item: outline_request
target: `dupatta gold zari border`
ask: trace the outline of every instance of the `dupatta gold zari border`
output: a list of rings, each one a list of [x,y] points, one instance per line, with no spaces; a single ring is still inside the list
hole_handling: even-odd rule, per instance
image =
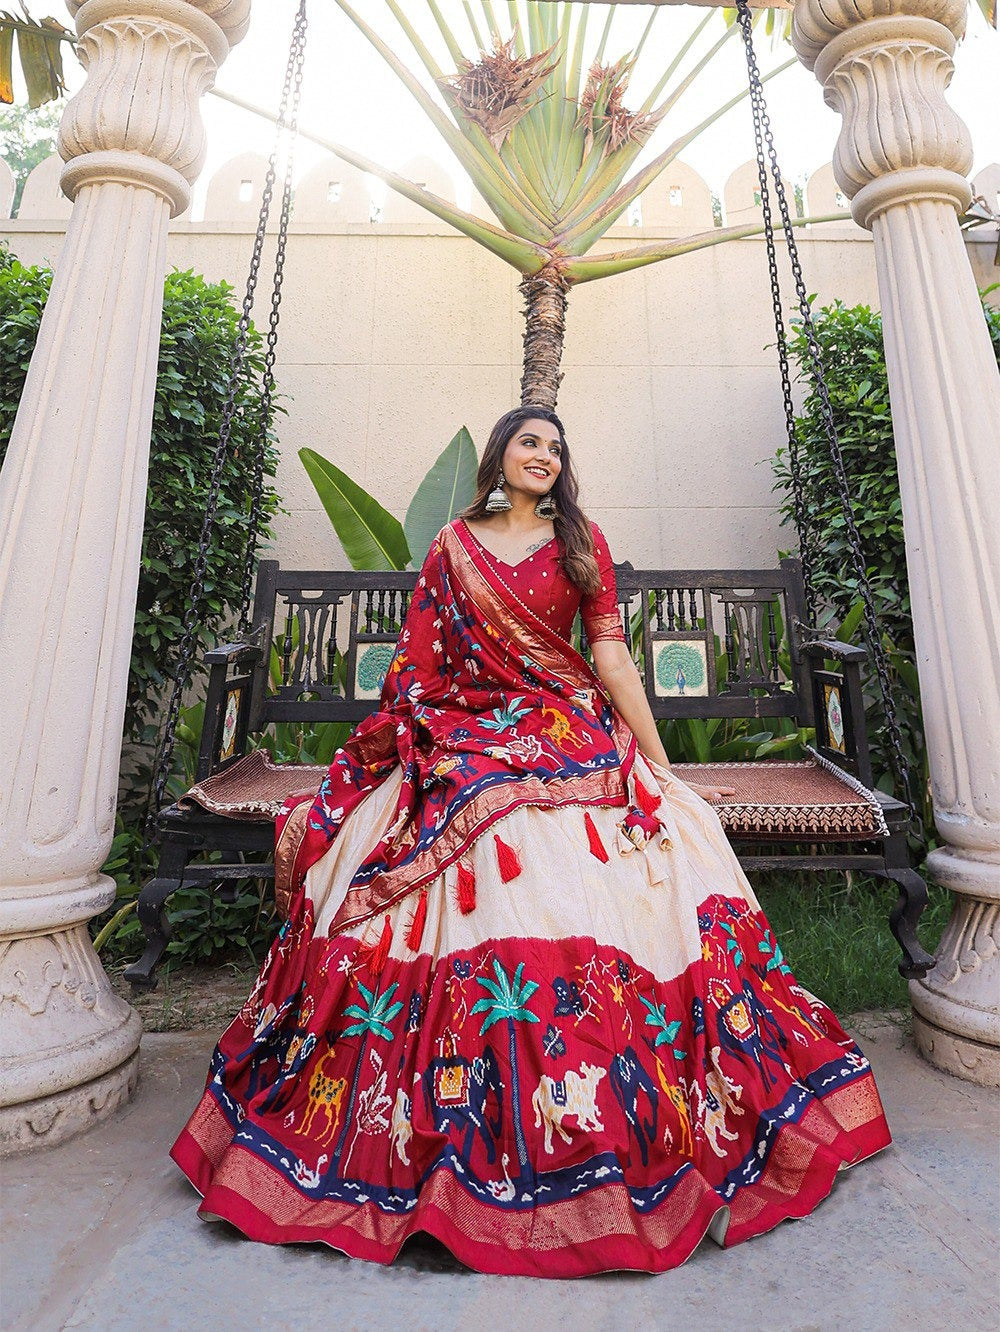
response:
[[[548,626],[525,604],[499,574],[481,562],[480,546],[464,519],[459,519],[441,530],[440,539],[453,573],[486,619],[507,636],[518,652],[572,687],[598,693],[604,700],[608,697],[604,686],[585,660],[571,645]]]
[[[505,815],[520,807],[600,806],[623,807],[628,804],[627,783],[637,751],[633,734],[612,709],[611,737],[620,759],[616,765],[581,775],[557,777],[512,776],[481,791],[450,818],[432,845],[401,866],[378,874],[370,883],[349,889],[328,930],[331,935],[363,922],[434,879],[459,860],[471,845]],[[524,659],[566,686],[566,701],[572,705],[572,694],[584,694],[590,699],[590,711],[598,711],[594,704],[610,702],[604,686],[581,655],[535,615],[502,580],[482,563],[471,533],[459,519],[459,526],[448,525],[438,537],[450,579],[501,638],[506,638],[520,669]],[[289,813],[276,842],[276,900],[290,906],[298,885],[300,853],[307,833],[311,802],[304,802]],[[348,817],[362,817],[365,800]]]
[[[628,763],[580,777],[550,779],[544,782],[536,778],[513,778],[500,782],[476,795],[452,818],[432,845],[404,866],[382,873],[371,884],[349,890],[329,927],[330,936],[360,923],[388,908],[437,877],[461,858],[475,841],[506,815],[525,806],[548,808],[571,806],[624,807],[627,803],[626,775],[634,758],[635,739],[628,733],[632,746]],[[304,821],[298,841],[306,830]],[[362,803],[354,815],[365,807]]]
[[[308,817],[314,801],[314,797],[301,800],[289,813],[277,836],[274,855],[275,881],[274,893],[276,909],[283,918],[289,915],[295,894],[296,864],[299,852],[308,827]],[[364,801],[358,808],[364,807]]]

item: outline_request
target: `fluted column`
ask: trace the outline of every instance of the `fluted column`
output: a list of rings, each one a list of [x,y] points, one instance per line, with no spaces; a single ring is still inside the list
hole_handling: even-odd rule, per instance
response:
[[[928,869],[955,894],[953,910],[933,972],[910,985],[918,1046],[932,1063],[971,1081],[1000,1086],[1000,953],[1000,534],[995,486],[1000,446],[1000,378],[956,218],[970,200],[971,143],[966,127],[945,101],[956,41],[964,31],[967,0],[798,0],[792,38],[800,58],[823,83],[827,103],[844,117],[833,168],[858,223],[873,232],[901,492],[911,601],[936,821],[945,844],[929,856]]]
[[[88,80],[64,113],[59,139],[64,190],[75,201],[0,479],[0,654],[4,674],[0,696],[0,1152],[61,1140],[112,1111],[129,1096],[136,1080],[140,1019],[113,991],[88,939],[87,921],[114,901],[115,883],[99,873],[113,836],[115,802],[141,542],[169,218],[185,208],[205,152],[198,102],[249,21],[250,0],[70,0]]]

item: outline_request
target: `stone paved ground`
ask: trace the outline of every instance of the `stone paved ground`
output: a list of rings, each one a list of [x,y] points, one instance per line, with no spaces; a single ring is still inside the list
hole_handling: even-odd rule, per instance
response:
[[[997,1261],[1000,1096],[940,1074],[917,1059],[904,1024],[870,1016],[854,1026],[873,1062],[895,1136],[892,1149],[841,1178],[832,1196],[810,1217],[727,1252],[706,1241],[684,1268],[659,1276],[617,1274],[570,1282],[488,1277],[466,1271],[431,1241],[414,1246],[390,1269],[353,1261],[321,1248],[253,1246],[226,1227],[205,1225],[195,1218],[195,1196],[165,1153],[200,1091],[213,1037],[208,1031],[148,1035],[142,1046],[142,1080],[135,1102],[112,1121],[65,1145],[7,1162],[3,1172],[0,1288],[2,1329],[197,1329],[371,1328],[469,1329],[573,1327],[573,1332],[640,1327],[719,1329],[825,1329],[975,1332],[1000,1325]]]

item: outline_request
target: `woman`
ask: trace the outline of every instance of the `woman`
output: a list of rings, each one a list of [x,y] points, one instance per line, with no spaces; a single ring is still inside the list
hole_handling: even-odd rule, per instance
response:
[[[266,1242],[321,1241],[353,1255],[389,1263],[410,1234],[427,1231],[479,1271],[568,1277],[609,1269],[665,1270],[684,1261],[707,1233],[728,1246],[809,1211],[828,1193],[838,1171],[888,1145],[889,1134],[868,1062],[826,1007],[796,984],[709,804],[728,791],[687,786],[672,775],[623,636],[607,542],[582,513],[562,424],[549,410],[521,407],[497,422],[484,453],[475,503],[437,536],[422,570],[376,712],[337,755],[317,796],[288,803],[279,824],[276,864],[289,915],[246,1004],[218,1044],[203,1098],[172,1153],[204,1198],[201,1211]],[[568,641],[578,608],[593,654],[593,671]]]

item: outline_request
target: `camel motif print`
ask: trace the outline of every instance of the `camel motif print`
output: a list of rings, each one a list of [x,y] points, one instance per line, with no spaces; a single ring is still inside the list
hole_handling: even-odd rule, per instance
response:
[[[659,1057],[654,1054],[654,1060],[657,1073],[657,1080],[669,1103],[677,1113],[679,1128],[678,1153],[690,1159],[694,1154],[694,1143],[689,1102],[684,1086],[670,1081],[663,1063]],[[669,1149],[673,1147],[673,1136],[667,1115],[664,1115],[663,1145]]]
[[[323,1146],[332,1142],[337,1130],[343,1096],[347,1086],[347,1078],[330,1076],[324,1071],[328,1062],[334,1059],[336,1051],[330,1050],[320,1061],[313,1072],[309,1083],[308,1096],[309,1103],[300,1130],[302,1136],[311,1135],[313,1122],[321,1111],[326,1126],[314,1136],[316,1143]]]
[[[568,1116],[576,1117],[579,1131],[603,1132],[603,1125],[596,1101],[597,1087],[606,1074],[606,1069],[582,1062],[579,1073],[569,1069],[561,1082],[543,1074],[531,1102],[535,1115],[535,1129],[544,1126],[544,1149],[547,1154],[553,1154],[553,1129],[567,1144],[572,1141],[571,1136],[563,1126],[563,1119]]]
[[[727,1110],[736,1116],[742,1116],[744,1112],[737,1099],[743,1092],[743,1087],[736,1084],[726,1076],[720,1065],[721,1047],[715,1046],[710,1050],[709,1065],[705,1077],[705,1091],[703,1099],[703,1130],[713,1152],[719,1157],[726,1157],[726,1148],[719,1143],[719,1138],[734,1142],[738,1140],[738,1134],[725,1128]]]
[[[549,726],[542,728],[542,733],[546,736],[561,750],[570,747],[581,749],[586,747],[586,742],[580,738],[574,733],[569,718],[564,712],[552,707],[546,707],[541,710],[541,717],[553,716],[554,720]]]

